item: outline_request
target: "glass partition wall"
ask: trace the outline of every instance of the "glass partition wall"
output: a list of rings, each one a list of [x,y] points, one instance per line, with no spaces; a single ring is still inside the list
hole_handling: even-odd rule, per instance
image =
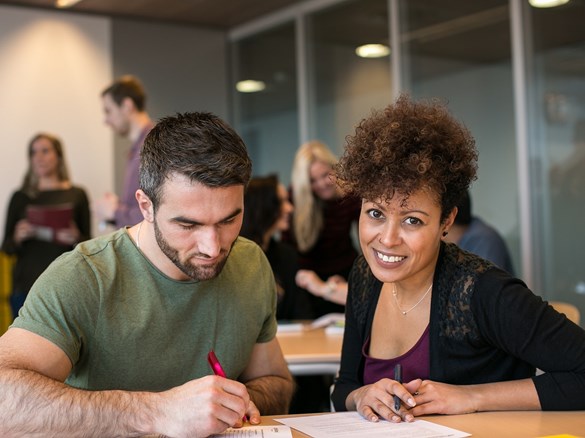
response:
[[[546,299],[572,302],[585,312],[585,231],[580,226],[585,208],[585,28],[585,0],[572,0],[561,6],[544,9],[532,7],[527,0],[445,0],[306,0],[276,14],[233,30],[230,34],[232,50],[234,123],[251,150],[256,175],[276,172],[288,184],[295,150],[302,142],[315,137],[327,143],[334,150],[341,154],[346,136],[352,132],[356,124],[372,110],[382,108],[403,90],[418,98],[439,98],[447,101],[452,111],[474,134],[480,154],[479,177],[472,187],[473,211],[501,232],[513,256],[515,273]],[[375,58],[358,57],[355,49],[362,44],[383,44],[390,51]],[[254,94],[236,91],[236,83],[244,79],[264,80],[265,89]]]
[[[571,1],[562,7],[545,9],[525,8],[527,60],[528,77],[527,86],[530,115],[529,122],[531,146],[529,163],[534,176],[533,193],[534,215],[538,225],[534,244],[539,248],[537,264],[539,268],[537,275],[545,295],[553,299],[570,302],[577,305],[583,314],[585,310],[585,230],[583,226],[585,214],[585,24],[585,1]]]
[[[515,140],[515,126],[510,21],[508,0],[484,0],[480,1],[452,0],[448,2],[429,2],[402,0],[399,5],[400,15],[400,36],[402,59],[401,67],[404,86],[417,98],[439,98],[449,103],[449,107],[456,116],[464,122],[474,135],[479,153],[479,166],[478,179],[471,188],[471,196],[473,213],[495,226],[505,239],[512,255],[515,273],[520,272],[518,187]]]
[[[248,148],[253,164],[255,174],[277,173],[282,176],[287,175],[300,139],[298,132],[299,116],[297,98],[297,75],[295,55],[296,46],[294,22],[289,22],[260,33],[252,35],[233,43],[232,48],[233,57],[234,117],[234,124]],[[288,181],[288,176],[283,181]]]
[[[355,52],[357,48],[370,44],[381,44],[389,49],[388,4],[387,0],[360,0],[343,2],[336,6],[311,14],[307,18],[308,71],[311,94],[309,102],[309,111],[311,115],[309,123],[311,137],[320,139],[340,154],[343,149],[345,136],[349,134],[359,121],[370,113],[372,108],[382,108],[392,100],[390,53],[382,52],[380,56],[362,57]]]

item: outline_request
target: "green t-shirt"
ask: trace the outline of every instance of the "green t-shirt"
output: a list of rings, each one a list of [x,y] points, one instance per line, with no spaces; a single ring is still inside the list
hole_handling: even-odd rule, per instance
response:
[[[59,257],[41,276],[31,290],[21,313],[12,326],[29,330],[49,340],[61,348],[71,360],[73,368],[66,382],[73,386],[92,390],[115,389],[161,391],[212,373],[207,361],[207,353],[213,348],[228,377],[236,379],[247,366],[253,346],[271,340],[276,334],[276,294],[273,274],[263,252],[256,244],[240,237],[235,242],[222,272],[214,279],[206,281],[176,281],[163,274],[137,248],[124,228],[114,233],[79,244],[74,250]]]

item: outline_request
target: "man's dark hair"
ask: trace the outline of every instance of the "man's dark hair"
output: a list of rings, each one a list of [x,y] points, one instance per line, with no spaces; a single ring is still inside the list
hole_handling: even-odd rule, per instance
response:
[[[159,121],[146,137],[141,153],[140,170],[140,187],[151,200],[155,209],[160,205],[162,189],[166,180],[174,174],[185,176],[192,182],[197,182],[212,188],[240,185],[247,186],[251,177],[252,165],[245,145],[237,133],[224,121],[214,114],[203,112],[194,112],[165,117]]]
[[[135,108],[139,111],[144,111],[146,106],[146,94],[143,86],[140,80],[134,76],[130,75],[126,75],[119,78],[101,93],[102,97],[106,95],[110,95],[113,101],[119,106],[120,106],[125,98],[130,98],[134,104]]]
[[[459,225],[469,225],[472,220],[471,205],[471,201],[469,191],[465,191],[462,197],[457,206],[458,208],[458,212],[454,222]]]

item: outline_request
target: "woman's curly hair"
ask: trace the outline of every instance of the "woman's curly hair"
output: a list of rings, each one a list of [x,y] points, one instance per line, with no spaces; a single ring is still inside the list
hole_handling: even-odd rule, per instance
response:
[[[371,116],[361,121],[353,135],[348,136],[344,154],[336,166],[337,181],[343,190],[365,199],[373,201],[390,201],[397,193],[405,203],[409,196],[421,188],[435,196],[441,207],[441,221],[445,220],[476,176],[478,155],[473,138],[467,128],[450,114],[446,106],[437,100],[417,102],[402,94],[395,103],[380,111],[374,111]]]

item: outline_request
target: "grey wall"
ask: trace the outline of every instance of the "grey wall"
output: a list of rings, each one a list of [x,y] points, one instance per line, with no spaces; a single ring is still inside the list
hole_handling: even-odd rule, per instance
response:
[[[20,186],[28,165],[26,151],[29,140],[39,131],[47,131],[56,134],[62,139],[72,182],[84,188],[91,200],[113,189],[112,138],[108,129],[101,124],[101,109],[98,98],[98,90],[111,79],[111,29],[109,20],[102,17],[31,8],[0,6],[0,206],[0,225],[3,236],[6,211],[11,194]]]

